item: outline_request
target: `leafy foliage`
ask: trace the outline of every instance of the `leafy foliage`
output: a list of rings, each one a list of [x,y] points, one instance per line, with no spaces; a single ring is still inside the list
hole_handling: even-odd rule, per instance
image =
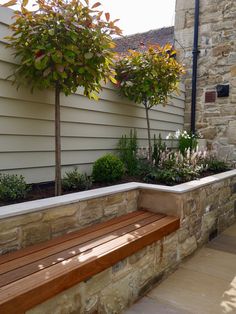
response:
[[[203,152],[199,151],[191,151],[190,148],[184,156],[180,151],[170,151],[166,149],[166,150],[162,152],[160,158],[159,162],[158,167],[153,167],[152,171],[146,176],[145,180],[152,183],[159,182],[170,185],[177,184],[195,179],[199,177],[201,172],[204,170],[204,160],[207,156]]]
[[[152,157],[153,161],[157,167],[160,161],[161,155],[166,149],[166,145],[163,141],[160,133],[157,141],[155,134],[154,136],[153,145],[153,153]]]
[[[131,175],[135,175],[137,170],[137,151],[138,147],[137,140],[137,134],[136,130],[130,130],[130,135],[128,138],[126,135],[122,136],[120,140],[119,139],[118,147],[120,159],[124,162],[126,169],[127,174]]]
[[[187,132],[186,130],[179,131],[181,130],[177,130],[174,134],[170,133],[168,134],[167,139],[178,140],[178,148],[182,154],[185,154],[189,148],[191,150],[196,150],[198,145],[198,139],[201,138],[201,134],[199,133],[192,134],[191,132]]]
[[[14,201],[22,199],[24,199],[27,195],[31,188],[30,187],[25,181],[24,177],[22,175],[8,174],[0,174],[0,200],[3,201]]]
[[[115,66],[117,74],[116,77],[120,91],[131,100],[137,103],[142,103],[147,102],[149,108],[158,104],[166,104],[168,96],[174,91],[177,90],[177,83],[183,70],[182,65],[175,59],[176,53],[170,44],[166,44],[163,48],[158,45],[150,46],[147,51],[140,52],[129,50],[129,54],[123,58],[119,59],[116,63]]]
[[[93,166],[93,170],[92,173],[93,179],[97,182],[114,182],[120,179],[124,175],[125,169],[124,163],[121,160],[121,159],[116,156],[111,154],[108,154],[96,160]]]
[[[42,89],[52,87],[59,86],[60,90],[67,95],[76,91],[78,86],[84,87],[84,94],[92,98],[98,98],[94,92],[98,92],[101,88],[100,80],[105,80],[109,77],[114,83],[114,70],[112,70],[112,63],[113,53],[111,49],[115,46],[110,35],[121,33],[120,29],[115,25],[115,21],[110,21],[110,17],[107,12],[104,20],[102,17],[102,11],[98,11],[99,1],[89,8],[89,1],[84,2],[77,0],[35,0],[36,9],[34,12],[27,9],[28,0],[21,1],[20,11],[15,11],[15,21],[10,27],[13,32],[12,36],[7,37],[10,47],[16,50],[15,56],[19,58],[20,62],[15,71],[15,77],[19,85],[23,83]],[[5,4],[5,6],[11,6],[17,3],[17,0]]]
[[[76,168],[71,171],[67,172],[66,172],[63,178],[62,183],[63,189],[67,191],[79,191],[88,190],[92,185],[92,179],[86,174],[81,174],[78,170],[77,168]]]
[[[215,173],[226,171],[230,169],[230,168],[226,161],[217,159],[215,156],[209,156],[206,160],[205,162],[206,166],[209,171],[213,171]]]
[[[176,51],[173,50],[171,45],[167,44],[163,48],[158,45],[150,46],[147,50],[142,52],[130,50],[128,54],[125,57],[118,59],[115,65],[117,85],[121,93],[129,99],[137,103],[144,105],[146,113],[147,127],[148,131],[149,151],[150,158],[152,157],[151,146],[150,124],[148,111],[154,106],[158,104],[166,104],[171,93],[178,90],[178,83],[181,75],[184,71],[182,65],[175,59]]]

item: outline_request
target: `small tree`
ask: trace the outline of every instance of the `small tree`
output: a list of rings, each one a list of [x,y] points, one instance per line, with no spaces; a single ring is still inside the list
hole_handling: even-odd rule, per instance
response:
[[[61,190],[61,155],[60,126],[60,93],[68,95],[76,91],[78,86],[84,87],[84,95],[97,100],[97,94],[101,88],[101,81],[108,78],[115,83],[114,72],[111,67],[113,63],[113,53],[111,49],[115,46],[110,35],[121,33],[120,29],[115,25],[115,21],[110,21],[110,17],[109,13],[105,13],[105,19],[102,18],[102,11],[96,10],[100,5],[99,1],[90,8],[88,0],[84,4],[79,0],[35,0],[36,10],[32,12],[26,8],[29,0],[23,0],[20,6],[20,10],[15,12],[15,21],[10,27],[13,32],[12,36],[8,37],[10,47],[16,51],[15,55],[20,59],[20,63],[16,66],[16,70],[14,74],[18,86],[24,83],[33,88],[45,89],[48,88],[54,88],[55,92],[55,158],[56,162],[55,181],[55,194],[60,196]],[[3,6],[13,6],[19,2],[16,0],[12,0]]]
[[[149,156],[150,160],[152,157],[152,152],[150,128],[149,111],[152,107],[158,104],[166,105],[169,95],[178,89],[178,81],[179,83],[181,73],[183,73],[183,67],[175,58],[176,54],[171,45],[168,44],[161,48],[159,45],[151,46],[145,51],[141,52],[129,50],[127,55],[118,59],[115,67],[117,74],[116,78],[118,82],[117,85],[120,89],[121,93],[136,103],[140,103],[144,106],[146,115],[148,136]]]

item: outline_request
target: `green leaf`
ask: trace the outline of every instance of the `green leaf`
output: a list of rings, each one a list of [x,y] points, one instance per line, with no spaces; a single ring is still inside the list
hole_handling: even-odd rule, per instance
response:
[[[94,56],[93,53],[89,52],[88,52],[84,54],[85,59],[90,59]]]
[[[0,5],[0,6],[5,7],[13,6],[17,4],[17,0],[12,0],[4,4]]]

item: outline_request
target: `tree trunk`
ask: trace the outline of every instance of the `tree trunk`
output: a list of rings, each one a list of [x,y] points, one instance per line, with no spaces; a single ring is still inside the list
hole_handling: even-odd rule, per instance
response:
[[[151,139],[150,126],[149,113],[149,109],[146,101],[145,100],[144,104],[146,115],[147,126],[148,136],[148,148],[149,156],[149,160],[152,161],[152,150]]]
[[[60,125],[60,87],[58,83],[57,83],[55,87],[55,194],[56,196],[61,195],[61,144]]]

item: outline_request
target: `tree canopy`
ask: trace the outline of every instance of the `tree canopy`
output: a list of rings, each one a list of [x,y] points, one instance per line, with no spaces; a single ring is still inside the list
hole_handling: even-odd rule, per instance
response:
[[[178,83],[180,79],[180,76],[183,72],[183,66],[175,59],[176,51],[172,49],[172,45],[168,44],[163,47],[156,45],[151,46],[145,51],[135,51],[129,50],[128,55],[122,56],[117,60],[115,68],[117,73],[116,78],[118,82],[118,86],[122,94],[123,94],[131,100],[141,104],[146,102],[149,107],[159,104],[165,104],[169,95],[178,88]]]
[[[35,6],[36,10],[32,11],[27,9],[28,0],[23,0],[19,10],[15,12],[15,22],[9,27],[14,31],[12,35],[8,37],[10,47],[16,51],[15,55],[20,58],[20,63],[16,70],[15,75],[18,85],[25,83],[30,86],[42,89],[53,87],[57,84],[60,86],[60,91],[67,95],[76,91],[78,86],[84,87],[84,94],[92,98],[96,98],[96,94],[101,88],[101,81],[109,78],[114,82],[114,72],[111,66],[113,62],[113,50],[114,44],[111,37],[112,34],[121,34],[120,29],[115,25],[116,21],[110,21],[110,16],[107,12],[103,17],[103,12],[98,10],[100,3],[98,2],[90,7],[88,1],[73,0],[69,1],[61,0],[36,0]],[[18,2],[13,0],[4,5],[11,6]]]

